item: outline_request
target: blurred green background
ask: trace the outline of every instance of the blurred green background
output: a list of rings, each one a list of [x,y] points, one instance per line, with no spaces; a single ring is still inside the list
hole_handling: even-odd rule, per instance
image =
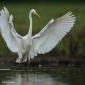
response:
[[[56,47],[57,48],[53,49],[54,50],[49,53],[54,53],[59,56],[65,56],[69,57],[67,56],[80,57],[85,57],[85,4],[83,3],[72,3],[74,2],[70,3],[71,2],[67,3],[65,1],[65,3],[60,2],[56,3],[58,2],[53,3],[49,2],[40,2],[36,3],[30,2],[31,3],[27,2],[19,3],[20,2],[16,3],[7,3],[3,2],[3,5],[1,2],[0,6],[0,10],[5,6],[7,7],[11,15],[12,13],[14,17],[14,20],[13,21],[16,31],[23,36],[26,34],[27,34],[29,27],[29,19],[28,14],[29,16],[29,12],[33,7],[36,10],[41,17],[39,19],[37,16],[33,16],[33,35],[39,32],[48,22],[51,18],[55,18],[55,19],[61,16],[70,11],[74,12],[73,13],[76,17],[76,22],[73,28],[63,39]],[[14,54],[10,52],[6,45],[6,44],[1,36],[0,37],[0,55],[5,56],[10,56],[14,55]]]

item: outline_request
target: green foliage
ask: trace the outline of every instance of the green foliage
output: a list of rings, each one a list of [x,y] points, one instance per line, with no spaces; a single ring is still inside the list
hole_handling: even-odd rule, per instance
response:
[[[22,4],[16,3],[17,4],[10,3],[12,4],[1,4],[0,6],[1,10],[4,5],[5,5],[14,16],[14,22],[13,20],[15,27],[16,31],[22,35],[24,35],[28,32],[29,24],[29,19],[28,15],[30,10],[31,9],[33,8],[37,10],[38,14],[42,17],[38,18],[35,16],[33,16],[33,35],[39,32],[48,22],[51,18],[55,18],[59,17],[63,15],[69,11],[71,11],[75,14],[77,22],[76,20],[76,22],[74,27],[69,34],[65,36],[63,40],[56,46],[55,52],[57,51],[58,54],[68,56],[72,55],[79,56],[77,55],[85,56],[85,8],[84,4],[76,4],[64,3],[58,4],[60,3],[53,3],[55,4],[49,3],[20,3]],[[5,43],[4,44],[4,40],[0,37],[0,54],[7,54],[9,50],[8,49]]]

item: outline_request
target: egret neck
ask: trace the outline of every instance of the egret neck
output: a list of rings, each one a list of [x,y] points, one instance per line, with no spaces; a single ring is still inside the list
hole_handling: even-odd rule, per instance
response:
[[[31,37],[32,37],[32,10],[29,14],[29,17],[30,23],[28,35]]]

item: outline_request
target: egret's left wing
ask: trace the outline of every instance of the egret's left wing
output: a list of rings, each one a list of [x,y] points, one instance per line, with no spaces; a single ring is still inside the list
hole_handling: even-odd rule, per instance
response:
[[[13,22],[13,15],[10,15],[8,10],[5,6],[2,10],[1,12],[0,10],[1,17],[0,15],[1,21],[0,20],[1,24],[0,22],[1,28],[0,29],[3,29],[5,27],[2,27],[8,24],[10,27],[9,28],[11,32],[12,30],[13,35],[15,32],[15,35],[21,38],[22,36],[17,33],[14,27]],[[7,22],[8,22],[8,23],[7,24]]]
[[[12,52],[16,52],[18,50],[22,37],[15,31],[14,26],[12,21],[13,19],[12,15],[10,16],[8,11],[7,8],[3,7],[5,8],[1,10],[0,13],[0,30],[1,34],[5,41],[8,47]]]
[[[75,20],[75,18],[73,14],[71,13],[73,12],[69,12],[63,16],[59,18],[54,21],[55,20],[51,20],[39,33],[32,37],[32,47],[30,53],[30,57],[33,58],[38,54],[44,54],[52,50],[59,42],[71,29],[73,27]]]

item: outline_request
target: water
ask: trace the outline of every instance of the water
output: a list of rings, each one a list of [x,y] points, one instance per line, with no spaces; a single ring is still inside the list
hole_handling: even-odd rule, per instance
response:
[[[27,71],[12,71],[6,70],[8,71],[4,70],[6,71],[0,71],[0,85],[85,85],[85,69],[83,68],[59,68],[55,69],[51,69],[51,70],[49,69],[40,71],[38,70],[35,71],[33,70],[29,72]]]

